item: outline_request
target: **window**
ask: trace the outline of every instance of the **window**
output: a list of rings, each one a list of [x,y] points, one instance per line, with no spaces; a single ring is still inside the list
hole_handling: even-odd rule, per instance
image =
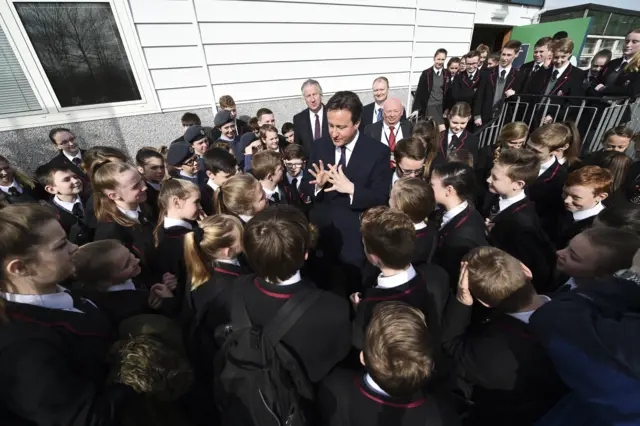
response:
[[[592,10],[588,10],[587,17],[591,17],[591,24],[589,30],[589,34],[599,35],[603,35],[608,22],[611,13]]]
[[[21,113],[41,110],[40,104],[29,83],[2,27],[0,27],[0,100],[0,114]]]
[[[127,0],[0,0],[0,29],[4,30],[4,38],[0,33],[0,100],[0,131],[28,127],[51,125],[159,112],[158,100],[153,88]],[[12,99],[8,104],[4,99]]]
[[[640,17],[636,16],[622,15],[613,13],[610,20],[608,25],[605,31],[605,35],[612,36],[625,37],[628,31],[632,29],[640,26]]]
[[[67,107],[142,100],[110,7],[109,3],[56,3],[16,3],[15,6],[19,16],[61,107]]]

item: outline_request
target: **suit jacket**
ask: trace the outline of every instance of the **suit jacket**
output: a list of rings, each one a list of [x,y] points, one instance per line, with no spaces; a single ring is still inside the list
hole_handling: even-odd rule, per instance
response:
[[[456,298],[452,298],[445,314],[445,326],[443,337],[443,348],[455,367],[457,377],[473,387],[472,391],[467,388],[467,395],[474,403],[469,416],[469,425],[531,425],[554,405],[565,391],[564,387],[544,349],[531,332],[528,325],[518,319],[497,311],[493,312],[488,321],[471,325],[472,306],[463,305]]]
[[[467,102],[471,107],[479,86],[481,71],[475,71],[473,78],[471,80],[466,72],[457,75],[451,84],[449,89],[447,92],[445,102],[445,110],[449,110],[456,102]]]
[[[585,94],[583,85],[586,73],[582,70],[569,64],[562,74],[559,75],[549,95],[560,96],[584,96]],[[540,95],[544,95],[547,86],[552,77],[553,71],[553,67],[549,67],[548,69],[540,70],[533,76],[529,88],[530,93]],[[563,101],[556,98],[551,100],[551,104],[556,104],[561,105],[559,109],[550,105],[548,111],[548,115],[554,116],[555,112],[559,112],[557,121],[562,121],[567,108],[572,105],[579,106],[582,101],[574,99]],[[543,102],[538,97],[535,103]],[[577,109],[574,108],[571,112],[577,114]]]
[[[605,88],[600,91],[595,92],[596,96],[624,96],[637,97],[640,93],[640,72],[628,72],[621,69],[614,81],[613,85],[606,85],[605,83],[608,79],[607,77],[617,69],[622,62],[622,57],[611,62],[601,71],[600,78],[597,78],[596,81],[592,87],[595,88],[599,84],[605,84]]]
[[[558,221],[565,209],[562,197],[562,191],[568,175],[567,171],[561,167],[561,164],[557,160],[541,175],[540,175],[532,185],[525,188],[528,196],[535,204],[536,211],[541,222],[543,228],[552,241],[557,231]]]
[[[555,236],[555,240],[556,248],[559,250],[567,247],[571,239],[586,229],[591,227],[596,216],[592,216],[578,221],[575,221],[573,217],[573,213],[569,211],[565,211],[562,215],[559,224],[557,233]]]
[[[478,136],[470,133],[466,128],[461,134],[459,138],[461,143],[460,145],[455,151],[464,150],[469,151],[473,157],[474,161],[474,168],[476,168],[478,156]],[[446,130],[442,132],[441,131],[437,154],[431,164],[431,167],[446,163],[448,152],[448,130]]]
[[[337,256],[339,260],[345,263],[361,267],[365,260],[360,231],[359,215],[371,207],[387,204],[389,196],[389,184],[392,172],[389,166],[390,153],[389,148],[361,133],[356,143],[345,171],[346,175],[354,185],[355,189],[352,203],[348,195],[335,192],[320,191],[316,196],[314,186],[309,183],[314,178],[305,174],[302,187],[305,194],[313,200],[313,206],[310,213],[310,220],[318,227],[320,234],[318,244],[326,256]],[[336,148],[329,137],[316,140],[310,163],[318,164],[321,159],[325,165],[336,163],[335,154]]]
[[[473,207],[469,206],[451,220],[439,230],[439,236],[438,247],[435,254],[434,262],[444,268],[449,275],[449,281],[452,289],[457,288],[458,279],[460,270],[460,263],[464,256],[472,249],[477,247],[489,245],[485,236],[485,227],[483,218]]]
[[[476,93],[473,104],[473,117],[480,116],[485,126],[494,116],[494,110],[499,110],[503,102],[499,102],[494,108],[493,101],[499,77],[499,66],[488,70],[481,73],[479,87]],[[505,78],[506,80],[504,88],[505,92],[511,89],[517,93],[521,91],[522,77],[520,71],[512,67]],[[504,94],[501,99],[504,101]]]
[[[307,108],[294,116],[293,120],[294,128],[294,143],[303,145],[309,159],[313,150],[315,143],[312,124],[310,118],[310,110]],[[322,111],[323,115],[322,126],[322,137],[329,137],[329,131],[326,106],[323,105]]]
[[[492,221],[493,225],[488,236],[489,242],[494,246],[510,254],[526,265],[533,272],[533,284],[538,292],[549,292],[552,285],[556,261],[556,252],[555,247],[544,231],[536,212],[534,204],[529,199],[525,198],[513,204],[495,216]],[[484,217],[488,218],[491,204],[499,195],[490,196],[485,204]]]
[[[520,77],[522,82],[520,92],[523,93],[531,93],[530,85],[533,79],[540,71],[544,71],[548,69],[543,66],[534,73],[533,71],[535,66],[535,61],[531,61],[524,64],[519,70],[522,75]]]
[[[425,111],[430,97],[433,84],[433,67],[430,67],[422,72],[416,91],[412,111],[420,111],[421,113]],[[445,97],[450,84],[450,73],[447,69],[443,69],[443,91],[442,95],[443,103],[443,108],[445,103]]]
[[[70,242],[79,246],[81,246],[87,243],[91,242],[92,232],[84,223],[84,217],[78,218],[71,212],[51,201],[51,204],[55,207],[58,221],[64,230]],[[85,200],[81,200],[81,204],[83,205],[83,212],[84,210]]]
[[[379,121],[368,125],[365,129],[364,133],[371,138],[381,143],[384,125],[383,121]],[[399,125],[402,132],[403,138],[408,138],[412,136],[413,127],[412,123],[406,120],[402,120],[395,126],[397,127]],[[396,144],[400,140],[396,139]]]
[[[368,125],[373,124],[373,116],[375,109],[375,102],[371,102],[373,103],[368,104],[363,107],[363,111],[361,117],[359,128],[359,132],[363,132]],[[401,121],[406,120],[406,110],[403,110],[403,114],[401,120]]]

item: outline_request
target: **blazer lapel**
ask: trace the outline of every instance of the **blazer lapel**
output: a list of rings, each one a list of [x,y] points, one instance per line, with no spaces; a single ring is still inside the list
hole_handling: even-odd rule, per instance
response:
[[[561,88],[561,87],[565,85],[573,71],[573,67],[570,63],[567,68],[565,70],[562,75],[559,76],[555,84],[553,89],[551,90],[550,94],[557,94]]]
[[[508,82],[506,86],[505,87],[505,91],[510,89],[510,88],[514,81],[517,73],[519,71],[512,67],[508,76],[507,77]]]

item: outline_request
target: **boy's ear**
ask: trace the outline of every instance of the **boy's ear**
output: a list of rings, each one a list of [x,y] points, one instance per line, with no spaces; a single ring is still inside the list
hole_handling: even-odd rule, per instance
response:
[[[519,189],[523,189],[526,185],[526,183],[522,180],[516,180],[518,181],[514,181],[514,182],[517,186]]]
[[[211,172],[211,171],[207,170],[205,172],[208,178],[213,179],[215,175]]]
[[[362,350],[359,355],[359,359],[362,365],[365,366],[366,366],[366,364],[364,358],[364,354]]]
[[[118,198],[116,192],[114,191],[108,191],[106,194],[107,198],[113,201],[114,201]]]
[[[57,193],[54,186],[49,184],[47,184],[46,186],[45,184],[45,189],[49,194],[56,195]]]
[[[144,169],[142,167],[138,166],[137,169],[141,175],[144,174]]]
[[[23,260],[19,259],[13,259],[7,264],[6,268],[6,272],[13,275],[22,276],[26,276],[27,274],[27,269],[25,264]]]
[[[610,195],[607,193],[602,193],[598,195],[594,198],[600,202],[604,201]]]

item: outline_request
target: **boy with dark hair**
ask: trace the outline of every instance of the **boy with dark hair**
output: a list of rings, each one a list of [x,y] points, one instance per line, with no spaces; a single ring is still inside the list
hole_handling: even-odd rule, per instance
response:
[[[613,182],[613,175],[609,170],[596,166],[585,166],[569,174],[563,190],[563,194],[565,210],[564,215],[559,222],[559,227],[556,237],[556,247],[560,249],[565,248],[572,238],[592,225],[595,218],[605,207],[602,202],[610,195]]]
[[[270,204],[275,204],[288,203],[289,201],[285,196],[281,183],[283,178],[283,168],[281,155],[277,152],[266,150],[257,153],[253,156],[251,161],[252,173],[260,183]]]
[[[234,155],[223,149],[219,148],[213,148],[205,153],[203,158],[204,162],[204,171],[207,177],[206,184],[201,186],[202,202],[202,207],[206,214],[213,214],[214,210],[213,204],[214,192],[226,181],[237,173],[238,169],[238,164]]]
[[[358,293],[351,294],[351,300],[356,310],[356,317],[354,321],[353,339],[355,348],[362,348],[363,338],[375,307],[381,300],[393,300],[402,301],[419,309],[424,313],[433,338],[439,341],[442,322],[442,315],[449,296],[448,274],[437,265],[422,265],[417,271],[411,263],[415,251],[416,231],[412,221],[404,212],[384,206],[370,208],[361,218],[361,231],[367,260],[380,271],[372,286],[366,286],[362,294]]]
[[[491,69],[497,67],[499,63],[500,59],[500,53],[498,52],[492,52],[487,56],[486,61],[486,69]]]
[[[532,78],[540,71],[545,69],[551,66],[551,47],[552,39],[549,37],[542,37],[535,43],[533,53],[533,60],[524,64],[520,69],[520,72],[523,73],[522,79],[523,79],[522,93],[527,93],[527,88],[530,83]]]
[[[424,147],[424,144],[420,138],[415,137],[401,139],[396,146],[393,152],[394,161],[396,166],[393,175],[391,184],[393,185],[398,180],[404,177],[416,177],[423,178],[424,176],[427,153]]]
[[[283,187],[287,198],[290,204],[300,206],[305,214],[308,215],[309,209],[312,201],[310,197],[304,195],[301,190],[301,186],[307,161],[307,156],[303,146],[296,144],[290,144],[284,150],[282,157],[286,171],[283,181]]]
[[[63,167],[57,168],[50,164],[38,167],[36,171],[37,180],[52,197],[50,202],[56,207],[58,220],[65,231],[69,240],[73,243],[79,246],[90,242],[91,234],[88,228],[84,223],[85,200],[80,196],[83,192],[83,182],[71,169]]]
[[[491,244],[515,257],[526,265],[533,272],[533,283],[536,289],[541,292],[548,291],[552,280],[556,258],[555,247],[542,228],[534,205],[525,194],[524,188],[536,181],[541,162],[534,153],[523,149],[506,149],[501,151],[487,180],[489,191],[495,195],[486,198],[483,215],[487,224],[488,236]]]
[[[190,127],[195,126],[201,126],[201,120],[197,114],[189,112],[185,112],[180,119],[182,131],[183,134],[178,138],[171,142],[170,146],[176,143],[184,143],[185,139],[184,135]]]
[[[314,383],[324,378],[332,368],[348,354],[351,344],[348,303],[336,295],[319,289],[310,281],[301,277],[300,270],[305,264],[312,241],[308,221],[298,209],[290,206],[272,206],[259,213],[245,226],[243,244],[248,262],[255,273],[238,278],[230,301],[214,299],[205,313],[203,325],[207,334],[213,335],[218,326],[229,323],[234,329],[228,338],[235,338],[234,334],[243,330],[238,327],[236,311],[245,310],[252,331],[278,328],[278,338],[270,342],[279,348],[286,347],[286,351],[294,357],[300,369],[293,373]],[[254,425],[250,411],[242,404],[233,404],[233,400],[228,400],[232,405],[221,407],[223,422],[227,418],[233,419],[233,424]],[[243,394],[252,390],[238,387],[237,391]],[[278,319],[279,324],[273,324],[273,319]],[[260,339],[258,332],[253,339]],[[238,376],[239,381],[246,376]],[[275,401],[284,404],[288,401]]]
[[[294,144],[295,140],[294,128],[293,123],[289,122],[285,122],[282,126],[281,130],[281,134],[286,138],[286,142],[289,144]]]
[[[368,426],[373,425],[422,426],[426,424],[435,426],[460,425],[459,419],[445,401],[425,391],[425,383],[434,373],[435,363],[432,353],[437,350],[438,343],[433,339],[423,313],[418,309],[397,300],[377,304],[366,334],[360,360],[367,373],[355,375],[345,370],[335,369],[322,383],[317,396],[321,424],[329,426]]]
[[[558,401],[565,389],[544,349],[532,335],[528,326],[529,318],[535,310],[550,300],[547,296],[539,295],[531,283],[531,272],[515,258],[497,248],[489,247],[479,247],[470,252],[463,263],[456,296],[447,307],[443,340],[444,351],[451,359],[461,384],[466,397],[473,402],[468,424],[505,426],[533,424]],[[471,324],[471,315],[474,299],[481,304],[492,309],[490,319],[478,324]]]
[[[515,58],[518,54],[521,46],[521,42],[514,40],[510,40],[505,44],[500,53],[500,57],[498,66],[494,68],[488,68],[481,73],[480,81],[478,90],[474,99],[473,108],[473,112],[474,124],[479,127],[489,122],[500,109],[505,99],[519,92],[521,88],[522,80],[521,74],[512,65]]]
[[[449,90],[446,95],[445,103],[446,113],[458,102],[464,102],[472,106],[476,92],[479,88],[480,72],[478,68],[480,61],[480,52],[474,50],[465,55],[465,70],[459,73],[452,83]],[[470,122],[469,126],[473,125]]]
[[[82,167],[83,157],[85,151],[81,149],[77,143],[77,138],[68,128],[54,128],[49,133],[49,138],[59,151],[58,155],[50,160],[47,164],[55,168],[62,169],[68,169],[74,172],[82,181],[84,185],[84,195],[88,196],[91,191],[91,186],[87,175]]]

